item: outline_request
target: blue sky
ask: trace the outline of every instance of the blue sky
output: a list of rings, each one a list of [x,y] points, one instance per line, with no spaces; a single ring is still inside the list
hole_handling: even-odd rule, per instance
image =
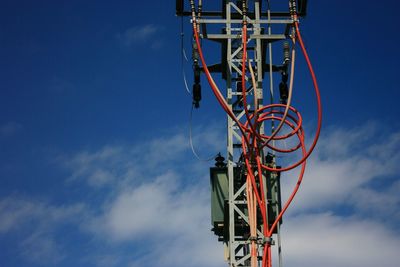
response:
[[[191,153],[188,136],[188,122],[191,100],[185,90],[182,78],[180,40],[180,19],[174,16],[175,3],[171,1],[63,1],[0,1],[0,267],[39,266],[216,266],[225,266],[222,248],[210,231],[208,170],[210,163],[197,161]],[[308,17],[301,21],[302,32],[319,80],[323,100],[324,118],[321,140],[308,165],[304,183],[284,222],[283,245],[285,266],[367,267],[372,266],[398,267],[400,240],[400,191],[399,168],[400,130],[398,100],[400,96],[398,88],[397,13],[399,2],[392,0],[376,2],[356,1],[309,1]],[[224,115],[209,91],[203,76],[203,98],[200,109],[194,113],[194,142],[204,158],[224,151],[225,137]],[[306,98],[312,87],[303,60],[299,57],[296,74],[294,102],[304,115],[309,129],[313,129],[316,119],[313,98]],[[185,19],[185,43],[188,49],[190,42],[190,26]],[[290,188],[294,172],[286,175],[283,186]],[[206,54],[208,62],[218,61],[217,51]],[[185,64],[190,81],[190,63]]]

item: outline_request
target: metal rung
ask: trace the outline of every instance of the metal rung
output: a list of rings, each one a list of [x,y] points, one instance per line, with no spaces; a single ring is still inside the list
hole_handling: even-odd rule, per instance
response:
[[[286,39],[286,36],[283,34],[277,34],[255,35],[253,34],[249,36],[249,39],[255,39],[274,40],[282,40]],[[229,34],[208,34],[207,37],[207,39],[240,39],[242,38],[241,34],[235,34],[237,35]]]

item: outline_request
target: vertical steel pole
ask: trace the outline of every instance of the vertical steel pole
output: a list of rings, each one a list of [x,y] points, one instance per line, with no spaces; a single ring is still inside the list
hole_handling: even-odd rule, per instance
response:
[[[227,115],[227,127],[228,131],[227,142],[227,166],[228,170],[229,192],[229,198],[228,202],[229,210],[229,239],[228,243],[229,253],[229,260],[230,266],[234,267],[235,259],[235,222],[234,199],[234,147],[233,143],[234,121]],[[230,109],[232,110],[232,59],[232,39],[228,37],[227,42],[227,53],[226,57],[227,61],[227,71],[226,75],[227,91],[227,101]],[[231,34],[231,14],[230,1],[226,1],[225,5],[226,9],[226,33],[229,37]]]

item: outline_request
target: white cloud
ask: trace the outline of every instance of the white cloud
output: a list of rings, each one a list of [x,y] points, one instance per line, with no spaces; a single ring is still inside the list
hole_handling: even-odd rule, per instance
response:
[[[23,240],[20,244],[21,255],[28,261],[32,263],[43,265],[55,265],[63,260],[66,256],[63,251],[62,246],[55,241],[51,235],[38,231],[34,231],[33,233]]]
[[[108,211],[106,211],[104,218],[101,218],[100,226],[105,228],[100,231],[105,231],[114,239],[123,240],[147,236],[151,234],[155,229],[162,234],[166,232],[165,229],[171,226],[169,221],[171,212],[169,208],[173,205],[172,201],[176,202],[176,199],[171,199],[170,195],[173,193],[176,182],[176,177],[172,173],[168,173],[157,178],[153,181],[131,189],[122,191],[111,205]],[[163,223],[164,220],[169,223]]]
[[[11,231],[18,230],[31,222],[36,222],[43,225],[49,225],[54,222],[67,221],[75,220],[77,215],[81,215],[86,207],[82,204],[76,204],[69,206],[55,206],[49,205],[45,202],[22,197],[10,196],[0,200],[0,233],[6,233]]]
[[[103,267],[105,267],[116,266],[120,261],[119,257],[115,255],[106,255],[102,254],[104,255],[100,255],[94,259],[96,266]]]
[[[9,122],[2,125],[0,125],[0,136],[5,136],[5,137],[14,135],[15,134],[20,131],[23,127],[22,124],[15,122]]]
[[[107,145],[95,151],[82,151],[69,158],[64,157],[58,160],[72,173],[67,181],[72,182],[84,180],[90,186],[94,188],[99,188],[107,186],[114,188],[125,188],[132,185],[138,186],[150,177],[155,177],[165,173],[171,170],[182,172],[192,172],[193,176],[204,173],[207,165],[198,162],[191,153],[189,144],[188,129],[180,128],[174,132],[160,134],[159,137],[135,143],[110,146]],[[215,155],[224,149],[223,136],[221,133],[221,127],[211,122],[207,127],[199,127],[194,130],[197,134],[193,136],[193,142],[198,150],[200,150],[200,154]]]
[[[328,208],[334,205],[342,205],[359,206],[359,199],[353,197],[357,194],[361,194],[367,190],[374,193],[375,197],[384,193],[371,187],[370,184],[377,181],[387,179],[386,184],[392,182],[392,176],[396,176],[400,169],[400,154],[397,152],[400,148],[400,142],[399,133],[385,134],[379,135],[375,124],[369,123],[363,126],[350,129],[332,129],[322,136],[320,143],[315,152],[308,161],[306,173],[300,190],[295,199],[294,207],[296,212],[304,212],[308,210]],[[282,173],[282,180],[285,198],[289,193],[288,188],[293,188],[296,177],[298,171],[293,171],[289,175]]]
[[[30,245],[38,242],[38,251],[31,258],[41,258],[56,264],[68,256],[65,246],[59,242],[58,227],[66,223],[76,225],[82,235],[88,235],[94,240],[92,252],[84,258],[88,265],[117,266],[227,266],[223,259],[223,248],[211,231],[208,169],[213,163],[197,162],[190,153],[188,139],[181,129],[175,129],[175,132],[163,133],[159,137],[132,144],[124,144],[104,147],[94,151],[82,151],[64,161],[64,165],[71,173],[67,189],[86,183],[88,192],[101,192],[101,197],[95,199],[86,198],[86,205],[80,204],[65,206],[51,205],[47,202],[11,197],[0,200],[0,234],[16,232],[20,229],[32,229],[31,234],[25,235],[19,244],[30,253]],[[375,124],[368,124],[358,128],[348,129],[335,129],[324,134],[317,151],[310,160],[304,182],[289,212],[284,219],[283,234],[284,263],[286,267],[303,266],[351,267],[362,266],[396,266],[398,259],[396,252],[400,241],[397,226],[400,219],[398,193],[400,182],[397,176],[399,156],[397,152],[400,145],[399,133],[380,134]],[[194,136],[194,141],[205,154],[224,150],[224,139],[219,126],[211,125],[194,130],[203,134]],[[287,188],[294,183],[293,174],[281,176],[287,196]],[[140,252],[127,253],[126,246]],[[32,222],[34,226],[29,228],[27,221]],[[102,244],[102,249],[98,249],[98,244]]]
[[[122,146],[106,146],[95,152],[83,151],[68,159],[62,158],[60,160],[65,167],[72,172],[68,180],[70,182],[72,182],[83,177],[89,185],[95,188],[98,188],[109,185],[118,179],[122,179],[124,174],[128,173],[131,169],[130,162],[126,160],[128,157],[127,153]]]
[[[210,231],[211,224],[209,217],[209,189],[197,185],[189,187],[183,187],[181,183],[182,179],[177,174],[170,172],[148,180],[140,186],[121,191],[118,195],[106,208],[103,214],[99,217],[95,218],[89,226],[98,236],[104,235],[104,239],[111,239],[115,242],[135,242],[148,244],[151,255],[144,255],[131,262],[132,266],[141,265],[145,262],[150,265],[161,266],[217,266],[223,259],[223,248],[218,244]]]
[[[387,184],[388,188],[376,190],[369,188],[358,188],[351,193],[350,199],[358,213],[364,216],[369,217],[373,217],[375,220],[388,223],[397,224],[400,222],[400,199],[399,195],[400,189],[400,179],[388,185]]]
[[[18,247],[18,254],[24,258],[28,262],[43,265],[52,265],[56,264],[66,257],[63,251],[63,245],[57,242],[57,238],[61,238],[55,232],[57,228],[63,225],[70,224],[76,225],[81,223],[85,218],[85,205],[79,204],[58,206],[50,205],[46,202],[24,197],[10,196],[0,200],[0,238],[4,235],[16,236],[13,244]]]
[[[33,204],[22,200],[16,199],[10,197],[0,200],[0,233],[5,233],[17,227],[27,219],[25,218],[34,217],[39,212],[40,214],[42,207],[37,207],[35,208]]]
[[[284,233],[283,244],[285,255],[285,266],[325,266],[329,267],[384,266],[397,267],[399,258],[397,250],[400,245],[400,237],[397,226],[400,222],[400,198],[398,193],[400,182],[398,175],[400,167],[399,163],[400,157],[398,151],[400,147],[399,132],[387,133],[372,122],[367,124],[349,129],[329,129],[321,138],[319,146],[309,161],[303,184],[287,214],[282,228]],[[283,186],[286,198],[296,179],[293,171],[290,175],[282,174]]]
[[[162,46],[162,42],[159,36],[159,32],[163,31],[164,27],[162,26],[151,24],[145,24],[147,25],[134,26],[128,29],[122,33],[117,34],[118,39],[124,46],[129,47],[134,46],[132,45],[147,43],[151,43],[151,47],[154,49],[160,48]]]
[[[175,234],[175,232],[184,231],[190,226],[184,221],[194,223],[195,225],[204,223],[203,213],[208,212],[207,201],[208,191],[200,190],[197,188],[180,188],[175,174],[168,173],[159,177],[154,181],[147,183],[126,192],[122,192],[111,206],[109,211],[105,215],[105,224],[111,234],[117,239],[129,239],[137,237],[146,237],[151,234],[156,230],[160,236],[169,236],[169,233]]]
[[[397,260],[395,250],[399,243],[400,238],[393,228],[394,215],[399,213],[398,181],[392,177],[397,174],[399,156],[397,152],[400,144],[398,133],[380,136],[375,124],[369,123],[361,127],[350,129],[335,129],[322,136],[320,147],[310,159],[304,182],[298,195],[284,220],[283,226],[285,258],[286,266],[375,266],[383,263],[393,267]],[[80,159],[77,170],[86,170],[76,175],[88,179],[101,167],[106,171],[115,170],[115,166],[127,166],[119,169],[120,177],[135,176],[134,182],[125,183],[117,188],[112,197],[103,203],[101,213],[92,219],[87,230],[103,240],[113,240],[114,245],[127,243],[139,245],[146,244],[142,249],[144,253],[129,261],[129,266],[157,265],[172,266],[201,266],[225,266],[222,246],[210,232],[209,211],[208,164],[200,164],[187,161],[188,145],[185,136],[179,133],[168,135],[134,146],[108,147],[92,153],[85,152],[74,159]],[[215,139],[220,140],[219,135],[214,132],[203,136],[194,136],[194,143],[208,144],[216,149]],[[393,185],[385,189],[377,189],[369,185],[378,179]],[[292,175],[282,175],[283,185],[286,189],[295,182]],[[346,215],[338,211],[344,205],[348,210]],[[376,216],[370,216],[371,209],[379,209]],[[385,243],[390,244],[391,249],[382,249]],[[178,165],[185,161],[186,169]],[[381,220],[382,215],[386,219],[389,213],[391,219]],[[374,247],[379,255],[372,253]],[[190,173],[190,169],[197,169],[196,172]]]
[[[394,267],[398,266],[398,249],[400,245],[400,239],[398,233],[392,232],[383,225],[373,221],[350,217],[346,217],[336,216],[330,213],[325,213],[311,214],[313,213],[292,217],[286,220],[284,225],[283,242],[284,260],[285,266],[291,267],[298,266],[304,266],[315,267],[319,266],[334,267],[368,267],[381,266]]]
[[[191,155],[188,136],[182,133],[182,129],[175,129],[178,131],[163,134],[159,137],[139,143],[105,147],[93,152],[84,151],[66,161],[66,165],[72,172],[70,180],[74,182],[84,181],[91,185],[91,179],[101,173],[106,173],[108,177],[112,177],[112,182],[106,184],[111,192],[109,196],[104,196],[105,201],[100,203],[100,210],[83,229],[94,236],[102,242],[111,242],[110,246],[119,246],[123,244],[138,244],[145,253],[132,259],[127,260],[131,266],[148,265],[179,266],[184,264],[188,266],[224,266],[222,245],[217,242],[211,231],[209,196],[209,185],[208,168],[211,163],[202,163],[198,161]],[[194,143],[199,144],[202,152],[208,153],[212,151],[216,154],[218,150],[224,147],[220,130],[220,126],[211,123],[206,127],[200,127],[194,131],[202,134],[193,136]],[[120,262],[124,256],[109,255],[105,260],[106,262],[111,256],[112,262]],[[102,261],[97,257],[92,257],[100,266]]]
[[[362,145],[366,142],[370,145],[370,140],[377,137],[378,133],[378,125],[373,122],[368,122],[362,125],[353,127],[352,129],[339,128],[334,126],[325,128],[322,133],[323,138],[319,140],[316,152],[321,158],[328,157],[332,159],[335,157],[340,158],[349,156],[349,154],[353,154],[352,150],[357,149],[362,149]]]

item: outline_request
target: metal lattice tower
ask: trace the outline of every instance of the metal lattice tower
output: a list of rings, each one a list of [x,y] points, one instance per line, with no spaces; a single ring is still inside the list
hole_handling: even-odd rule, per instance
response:
[[[242,1],[222,0],[222,11],[202,11],[202,16],[196,21],[201,25],[202,31],[201,38],[205,40],[218,41],[221,45],[223,58],[220,63],[208,67],[213,72],[220,72],[226,83],[226,100],[230,108],[239,120],[245,120],[245,113],[242,100],[241,77],[245,76],[248,97],[255,100],[248,103],[248,110],[253,111],[274,101],[274,86],[273,73],[281,71],[284,67],[282,57],[277,60],[279,64],[272,62],[273,57],[272,44],[285,41],[290,37],[293,20],[289,12],[271,12],[268,7],[262,7],[262,0],[248,1],[247,20],[248,27],[247,57],[255,71],[256,89],[252,86],[250,74],[241,70],[243,51],[242,42],[242,26],[243,9],[241,5]],[[249,221],[245,195],[246,191],[245,169],[240,159],[241,155],[242,134],[237,124],[231,117],[227,116],[227,142],[226,167],[212,168],[211,175],[216,172],[226,173],[226,179],[228,190],[225,203],[219,203],[223,211],[223,222],[214,223],[214,232],[225,245],[225,257],[231,267],[242,266],[250,266],[250,257],[248,225]],[[263,176],[263,186],[266,193],[266,213],[269,221],[273,221],[281,210],[280,191],[280,173],[264,171]],[[279,266],[282,262],[280,235],[280,224],[279,222],[273,240],[264,236],[259,224],[257,231],[257,242],[259,246],[259,255],[263,247],[267,243],[278,246],[278,252]],[[261,151],[263,164],[276,165],[274,156]],[[191,13],[184,10],[182,1],[177,1],[177,15],[190,17]],[[273,131],[274,124],[263,125],[258,128],[260,134]],[[219,27],[218,32],[209,32],[209,28],[215,29]],[[298,15],[305,15],[305,7]]]

